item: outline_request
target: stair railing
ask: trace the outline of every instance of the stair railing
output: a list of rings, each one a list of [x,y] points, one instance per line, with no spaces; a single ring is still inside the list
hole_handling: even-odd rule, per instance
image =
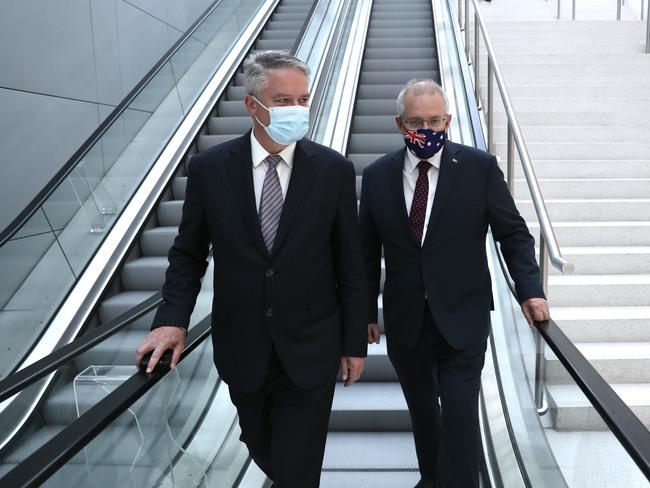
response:
[[[529,153],[498,63],[483,19],[479,10],[477,0],[471,0],[474,14],[473,30],[470,24],[470,0],[464,0],[464,21],[461,25],[465,35],[465,50],[469,64],[473,64],[476,102],[484,110],[487,127],[487,148],[491,153],[495,152],[494,133],[494,83],[495,79],[507,119],[507,172],[507,186],[514,197],[515,153],[519,157],[540,227],[539,246],[539,255],[540,277],[544,292],[548,294],[548,285],[549,263],[563,273],[572,273],[575,266],[563,257],[553,228],[531,160]],[[548,408],[545,401],[545,342],[536,330],[536,342],[537,348],[535,382],[535,402],[541,416]],[[487,53],[487,91],[484,106],[481,101],[481,36],[484,42]],[[474,34],[473,47],[470,43],[470,33],[472,29]],[[461,17],[459,9],[459,21]]]

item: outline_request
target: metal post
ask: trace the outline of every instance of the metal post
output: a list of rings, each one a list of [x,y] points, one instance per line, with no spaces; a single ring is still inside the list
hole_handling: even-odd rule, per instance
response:
[[[465,0],[464,20],[465,36],[465,46],[466,56],[469,62],[470,60],[471,62],[469,40],[470,42],[469,24],[470,26],[469,19],[469,0]]]
[[[462,4],[463,4],[462,0],[458,0],[458,5],[457,3],[458,9],[458,23],[461,30],[464,28],[463,23],[462,8]]]
[[[480,64],[479,60],[480,52],[480,30],[479,25],[478,14],[479,13],[475,12],[474,21],[474,37],[475,47],[474,45],[475,53],[474,61],[475,81],[475,94],[477,102],[480,107]]]
[[[507,182],[508,188],[514,199],[514,133],[510,121],[508,121],[507,130]]]
[[[573,0],[572,5],[572,20],[575,21],[576,19],[576,0]]]
[[[493,100],[493,68],[492,61],[488,55],[487,64],[487,101],[486,99],[487,107],[488,141],[487,146],[488,152],[493,153],[495,149],[494,144],[494,122],[493,118],[494,113]]]
[[[646,42],[646,47],[645,51],[646,53],[650,53],[650,1],[648,1],[648,3],[647,8],[648,8],[646,17],[647,19]]]
[[[542,415],[546,413],[547,409],[547,405],[545,405],[545,397],[544,399],[545,385],[546,361],[544,356],[545,350],[545,343],[539,332],[535,329],[534,331],[536,347],[535,378],[535,402],[538,415]]]
[[[621,20],[622,4],[621,0],[617,0],[617,20],[619,21]]]
[[[557,19],[560,20],[561,18],[561,0],[557,0]]]
[[[543,415],[547,410],[544,399],[546,364],[545,355],[545,344],[539,332],[535,329],[536,353],[535,378],[535,401],[537,410],[539,415]],[[545,294],[548,292],[548,256],[546,243],[540,225],[540,239],[539,254],[540,276],[541,283]]]

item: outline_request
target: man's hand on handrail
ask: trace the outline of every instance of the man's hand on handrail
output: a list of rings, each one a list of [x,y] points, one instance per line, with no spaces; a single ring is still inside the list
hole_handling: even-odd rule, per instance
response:
[[[174,369],[180,360],[180,356],[185,346],[185,342],[186,332],[184,328],[176,326],[161,326],[151,331],[148,335],[136,350],[136,367],[140,368],[143,357],[149,352],[153,351],[147,365],[146,373],[151,373],[159,362],[166,350],[171,349],[172,353],[170,368]]]

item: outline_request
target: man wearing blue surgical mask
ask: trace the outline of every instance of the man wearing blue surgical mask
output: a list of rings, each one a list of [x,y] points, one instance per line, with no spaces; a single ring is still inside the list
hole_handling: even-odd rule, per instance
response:
[[[304,138],[309,124],[308,68],[303,62],[283,52],[269,51],[252,54],[244,64],[246,96],[245,104],[254,128],[244,135],[192,157],[179,233],[169,254],[170,265],[163,290],[164,302],[157,311],[152,331],[137,351],[137,362],[148,351],[154,351],[148,367],[151,371],[166,348],[174,349],[173,366],[183,348],[185,331],[199,288],[209,248],[212,244],[214,264],[212,323],[214,362],[238,412],[242,438],[256,464],[281,488],[318,488],[335,382],[339,370],[346,387],[355,383],[362,373],[367,346],[366,285],[357,216],[356,183],[353,165],[339,154]]]
[[[549,311],[540,282],[533,239],[516,208],[494,155],[446,140],[451,119],[447,99],[441,87],[434,80],[411,80],[398,95],[396,125],[404,139],[405,146],[379,159],[365,169],[362,182],[360,218],[369,284],[368,313],[371,319],[368,328],[368,343],[379,343],[378,300],[380,285],[382,248],[386,274],[383,292],[383,315],[388,355],[397,373],[410,413],[421,479],[415,488],[478,488],[480,441],[478,410],[479,387],[490,323],[491,283],[486,254],[486,234],[489,226],[500,247],[516,287],[522,310],[529,323],[548,320]]]

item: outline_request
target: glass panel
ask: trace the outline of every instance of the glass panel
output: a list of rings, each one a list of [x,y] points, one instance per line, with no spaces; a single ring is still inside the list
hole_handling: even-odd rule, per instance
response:
[[[492,337],[495,349],[494,359],[498,362],[504,402],[509,416],[512,441],[518,449],[523,467],[533,486],[568,486],[572,488],[611,487],[648,487],[648,481],[557,358],[546,347],[542,351],[546,367],[544,414],[538,414],[534,396],[537,351],[536,342],[537,332],[529,328],[500,271],[494,248],[490,243],[491,259],[494,265],[496,309],[492,317],[493,332]]]
[[[238,439],[239,431],[235,409],[229,398],[227,387],[219,381],[212,363],[212,347],[209,338],[173,371],[168,374],[91,442],[76,456],[46,482],[44,486],[56,487],[87,486],[176,487],[199,486],[232,486],[246,463],[248,455],[244,445]],[[75,388],[80,414],[101,398],[107,395],[128,378],[133,368],[91,366],[75,378]]]
[[[200,27],[159,71],[79,162],[33,217],[0,250],[0,273],[3,277],[0,289],[0,331],[12,331],[4,336],[11,342],[0,358],[0,375],[5,375],[20,362],[47,325],[75,282],[75,277],[80,275],[131,198],[211,76],[229,52],[242,30],[246,27],[262,4],[262,0],[223,0]]]
[[[3,339],[3,350],[0,356],[0,377],[4,377],[15,368],[30,350],[45,328],[49,319],[65,297],[68,289],[75,282],[75,277],[55,235],[52,231],[40,233],[48,225],[43,212],[39,212],[31,218],[26,227],[39,232],[32,235],[23,235],[7,242],[0,250],[0,268],[2,272],[0,283],[0,334]]]

